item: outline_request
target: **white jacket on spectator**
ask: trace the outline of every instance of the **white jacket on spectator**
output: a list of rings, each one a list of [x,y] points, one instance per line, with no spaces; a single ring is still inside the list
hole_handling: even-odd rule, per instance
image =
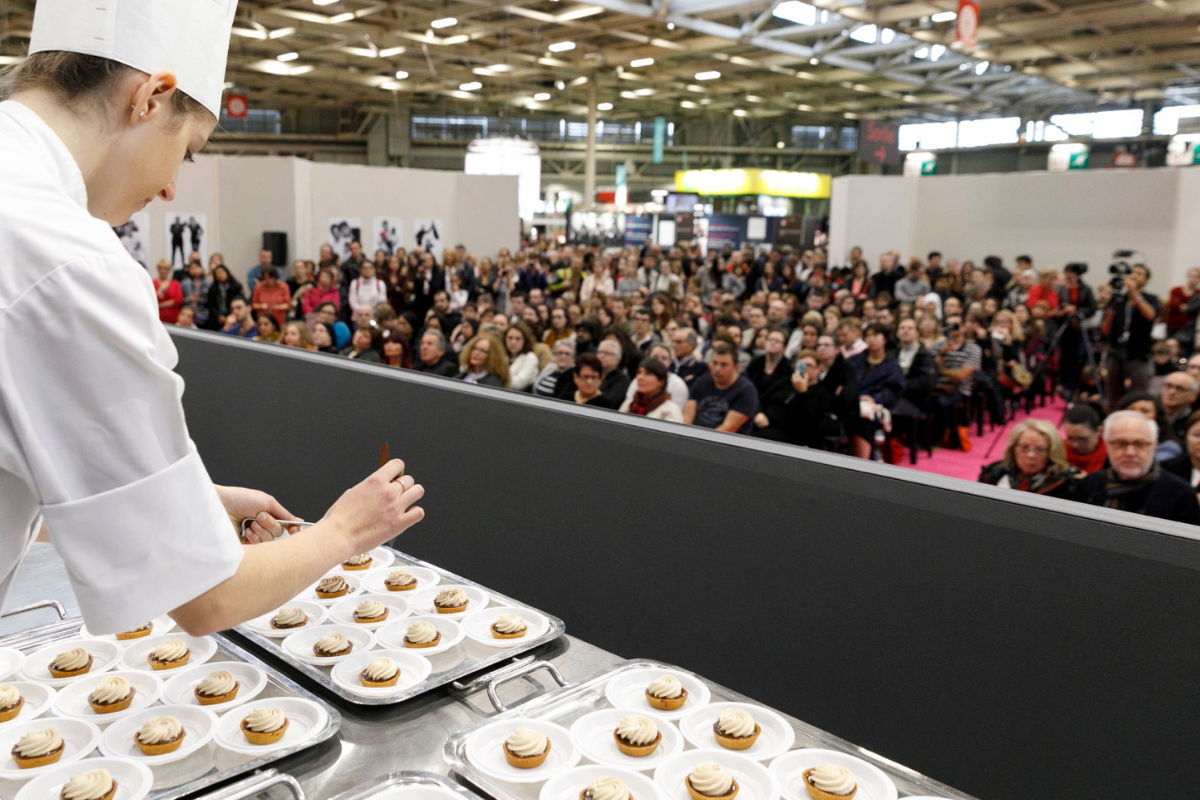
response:
[[[682,412],[679,406],[673,400],[669,400],[644,416],[649,419],[657,419],[672,422],[683,422]],[[632,402],[632,397],[626,399],[619,409],[620,412],[628,413]]]
[[[666,387],[672,402],[682,409],[686,404],[689,398],[689,391],[686,382],[677,374],[669,372],[667,376],[667,383]],[[624,400],[626,405],[630,403],[637,391],[637,380],[632,380]]]
[[[519,391],[526,391],[532,386],[539,373],[539,363],[537,355],[531,351],[519,355],[512,359],[509,367],[510,375],[510,388]]]
[[[349,291],[349,302],[353,312],[362,307],[373,309],[379,304],[387,301],[387,289],[383,281],[377,278],[366,279],[357,277],[351,284]]]

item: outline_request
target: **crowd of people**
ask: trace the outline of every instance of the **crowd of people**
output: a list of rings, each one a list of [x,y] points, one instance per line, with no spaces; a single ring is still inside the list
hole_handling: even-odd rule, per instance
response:
[[[919,428],[940,447],[971,448],[969,420],[983,414],[1000,423],[1034,397],[1058,393],[1069,406],[1060,431],[1056,426],[1029,419],[1014,429],[1001,460],[984,468],[981,482],[1200,524],[1200,411],[1192,412],[1200,392],[1200,268],[1163,301],[1146,290],[1151,270],[1141,263],[1089,285],[1083,263],[1035,269],[1032,257],[1018,256],[1010,269],[998,255],[973,261],[883,253],[874,270],[856,246],[838,267],[820,250],[641,246],[606,250],[541,240],[480,258],[460,246],[437,257],[422,251],[365,254],[356,241],[342,260],[325,244],[316,261],[296,260],[285,277],[265,249],[243,285],[216,254],[205,265],[195,252],[181,272],[161,261],[156,286],[163,323],[181,325],[620,412],[893,462],[919,443]]]

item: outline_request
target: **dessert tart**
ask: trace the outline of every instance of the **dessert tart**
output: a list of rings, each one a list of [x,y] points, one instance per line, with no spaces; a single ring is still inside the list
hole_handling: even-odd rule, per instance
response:
[[[491,635],[497,639],[514,639],[524,637],[528,630],[527,624],[520,616],[513,614],[503,614],[490,627]]]
[[[385,580],[384,585],[388,591],[410,591],[416,588],[418,584],[416,577],[410,572],[404,569],[397,569],[390,572]]]
[[[184,642],[173,638],[155,648],[148,654],[147,659],[153,670],[160,671],[174,669],[186,665],[190,658],[190,650]]]
[[[205,677],[193,690],[195,696],[200,705],[217,705],[232,701],[237,695],[240,688],[240,684],[229,671],[218,670]]]
[[[802,774],[804,786],[813,800],[848,800],[856,795],[858,787],[853,773],[848,769],[828,763],[822,763],[816,767],[805,770]]]
[[[178,719],[172,716],[161,716],[148,719],[143,723],[134,737],[135,743],[146,756],[155,756],[164,755],[178,750],[182,745],[186,732]]]
[[[302,627],[307,624],[309,618],[303,610],[296,608],[287,608],[285,607],[278,610],[272,618],[270,622],[271,628],[278,630],[284,630]]]
[[[437,612],[445,614],[458,613],[465,611],[469,603],[469,599],[463,590],[458,588],[453,587],[441,590],[436,597],[434,601],[434,606]]]
[[[20,713],[24,705],[25,701],[16,687],[5,685],[0,685],[0,723],[10,721],[16,718]]]
[[[353,615],[354,622],[359,623],[376,623],[381,622],[387,619],[389,614],[389,610],[387,606],[381,602],[372,600],[367,600],[358,605]]]
[[[593,780],[579,795],[579,800],[633,800],[632,796],[624,782],[617,778],[608,776],[602,776]]]
[[[736,781],[724,767],[719,764],[711,762],[702,762],[695,767],[686,779],[687,790],[693,800],[713,800],[717,798],[724,800],[732,800],[738,793],[739,787]]]
[[[127,679],[119,675],[110,675],[101,679],[93,690],[88,696],[88,702],[94,712],[102,715],[120,712],[129,708],[136,694],[136,690]]]
[[[281,709],[269,708],[256,708],[241,722],[241,729],[245,737],[253,745],[268,745],[280,741],[288,728],[289,722]]]
[[[349,654],[353,648],[353,643],[342,633],[334,631],[319,639],[313,646],[313,652],[315,656],[323,658],[337,657]]]
[[[660,710],[671,711],[677,710],[685,704],[687,699],[687,691],[676,677],[671,675],[663,675],[650,683],[645,690],[645,695],[648,703],[653,707]]]
[[[502,745],[507,762],[512,766],[519,769],[531,769],[541,766],[545,761],[551,749],[551,742],[546,736],[539,732],[528,728],[517,728],[507,738]]]
[[[154,626],[152,621],[131,631],[119,633],[115,634],[118,641],[125,641],[138,639],[146,637],[152,633]]]
[[[382,688],[395,686],[401,673],[400,669],[391,658],[382,657],[372,660],[359,675],[359,679],[364,687],[373,688]]]
[[[60,800],[113,800],[118,788],[118,784],[109,771],[104,769],[99,769],[73,776],[65,783],[60,793]]]
[[[618,748],[622,753],[634,757],[645,757],[654,752],[662,741],[662,734],[652,720],[644,717],[629,714],[621,719],[613,734]]]
[[[729,708],[722,712],[713,726],[714,735],[719,745],[732,750],[746,750],[753,745],[761,733],[761,728],[747,711],[737,708]]]
[[[442,635],[431,622],[424,621],[418,621],[410,625],[404,638],[404,644],[406,648],[430,648],[435,647],[440,643]]]
[[[84,648],[73,648],[57,655],[48,666],[48,670],[53,678],[57,679],[74,677],[85,674],[90,670],[93,664],[93,658]]]
[[[346,596],[349,592],[350,587],[346,580],[340,576],[332,576],[323,579],[318,582],[316,589],[317,596],[322,599],[331,599]]]
[[[373,562],[373,558],[370,553],[364,553],[353,556],[342,563],[343,570],[352,571],[360,571],[368,569]]]
[[[12,748],[11,753],[13,759],[20,769],[33,769],[58,762],[63,754],[65,747],[65,743],[59,731],[53,727],[26,733]]]

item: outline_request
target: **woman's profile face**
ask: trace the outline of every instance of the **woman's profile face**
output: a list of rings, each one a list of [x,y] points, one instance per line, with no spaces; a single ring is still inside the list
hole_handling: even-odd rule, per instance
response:
[[[644,394],[649,394],[656,393],[662,390],[665,383],[653,374],[640,367],[637,372],[636,379],[638,391]]]
[[[1154,402],[1147,400],[1139,400],[1128,406],[1128,410],[1135,411],[1141,414],[1147,419],[1152,421],[1156,421],[1156,408]]]
[[[283,338],[283,343],[288,346],[297,347],[300,345],[300,333],[298,328],[294,325],[288,325]]]
[[[1200,459],[1200,423],[1192,425],[1188,430],[1186,436],[1186,445],[1189,455],[1193,460]]]

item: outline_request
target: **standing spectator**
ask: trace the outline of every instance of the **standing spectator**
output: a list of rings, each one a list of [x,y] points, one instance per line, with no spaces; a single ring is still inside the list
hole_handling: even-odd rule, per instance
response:
[[[1187,422],[1193,411],[1193,406],[1200,391],[1200,381],[1183,371],[1176,371],[1167,376],[1163,384],[1160,400],[1168,424],[1176,439],[1183,441]]]
[[[861,458],[870,458],[877,431],[890,429],[890,416],[902,399],[905,385],[904,376],[898,362],[887,355],[888,332],[885,326],[876,323],[868,327],[865,339],[866,350],[849,358],[847,363],[851,376],[858,387],[860,410],[852,427],[856,454]]]
[[[1083,357],[1082,344],[1085,323],[1096,314],[1097,300],[1090,287],[1082,281],[1082,275],[1087,269],[1087,264],[1073,263],[1067,265],[1064,271],[1064,285],[1058,288],[1059,308],[1056,313],[1061,325],[1066,326],[1060,341],[1061,362],[1060,367],[1060,381],[1066,394],[1070,396],[1078,386]]]
[[[1010,433],[1003,457],[1000,461],[984,466],[979,477],[979,482],[1003,488],[1009,488],[1045,496],[1073,499],[1080,472],[1068,463],[1063,443],[1053,425],[1043,420],[1028,419],[1016,425]]]
[[[313,271],[313,262],[297,259],[293,265],[293,276],[285,281],[291,296],[292,309],[289,313],[296,317],[302,316],[301,301],[307,290],[315,285],[315,277]]]
[[[237,296],[232,299],[229,304],[229,312],[221,329],[221,333],[244,338],[253,339],[258,336],[258,329],[254,322],[249,305],[243,297]]]
[[[509,388],[518,391],[526,391],[530,390],[539,372],[538,356],[532,351],[536,340],[525,322],[517,322],[508,328],[504,336],[505,347],[509,360]]]
[[[460,355],[461,381],[499,388],[506,388],[509,383],[508,360],[504,353],[504,345],[491,334],[484,333],[477,336],[464,347]]]
[[[711,372],[699,378],[690,389],[690,396],[683,415],[685,423],[722,431],[749,434],[753,429],[753,416],[757,411],[759,402],[756,390],[749,380],[739,374],[736,346],[724,341],[718,341],[712,347]]]
[[[1185,285],[1171,288],[1165,310],[1165,319],[1168,335],[1174,338],[1189,322],[1188,307],[1193,297],[1200,293],[1200,269],[1194,268],[1188,270]],[[1194,339],[1194,336],[1189,335],[1185,337],[1190,345]]]
[[[563,399],[570,399],[575,389],[573,378],[575,367],[575,347],[574,340],[565,339],[557,341],[552,349],[552,361],[539,374],[534,384],[533,392],[536,396]]]
[[[348,297],[352,314],[365,307],[373,309],[381,303],[386,303],[388,298],[387,286],[384,281],[376,277],[376,269],[373,262],[367,261],[362,264],[359,271],[359,276],[350,282]]]
[[[172,263],[162,259],[157,265],[158,278],[153,281],[158,303],[160,321],[166,324],[173,324],[177,322],[184,300],[183,291],[179,282],[171,278]]]
[[[287,314],[291,307],[291,293],[286,284],[278,281],[278,270],[274,266],[268,265],[262,269],[259,282],[253,292],[251,300],[251,307],[257,315],[270,314],[275,320],[277,329],[281,328],[286,320]]]
[[[1063,418],[1063,430],[1065,437],[1066,456],[1069,463],[1086,475],[1106,469],[1109,454],[1100,430],[1100,414],[1091,405],[1079,404],[1069,409]]]
[[[890,296],[894,296],[894,288],[897,282],[905,275],[896,269],[898,258],[890,253],[886,253],[880,256],[880,270],[872,277],[868,291],[868,296],[874,300],[881,292]]]
[[[999,301],[1003,300],[1012,280],[1012,274],[1003,266],[1001,257],[995,256],[989,256],[984,259],[986,274],[990,277],[989,294]]]
[[[188,273],[180,283],[183,296],[183,306],[192,309],[196,326],[202,328],[207,327],[209,311],[207,301],[208,293],[212,283],[205,277],[202,264],[193,262],[188,264]]]
[[[447,348],[447,340],[441,331],[428,329],[421,336],[418,352],[419,362],[412,367],[419,372],[453,378],[458,376],[459,370],[457,364],[445,359]]]
[[[354,240],[349,243],[349,256],[345,261],[338,265],[342,273],[342,284],[347,287],[357,278],[359,277],[362,266],[367,262],[363,253],[361,242]]]
[[[249,292],[253,293],[262,277],[263,270],[267,267],[272,266],[273,260],[273,252],[265,249],[260,251],[258,263],[248,271],[247,278],[247,288]]]
[[[634,382],[637,391],[619,407],[620,411],[650,418],[674,422],[683,422],[682,413],[678,405],[671,399],[671,395],[667,390],[668,371],[660,360],[653,358],[646,358],[638,368]]]
[[[307,315],[313,313],[322,306],[328,304],[333,306],[335,319],[340,306],[340,293],[336,283],[335,272],[334,268],[324,267],[319,270],[317,283],[305,292],[301,300],[301,309],[303,314]]]
[[[893,296],[896,301],[915,303],[919,301],[931,292],[931,286],[925,275],[924,267],[918,262],[911,265],[906,276],[894,284]]]
[[[1134,391],[1144,391],[1148,389],[1152,373],[1150,357],[1152,327],[1159,312],[1159,298],[1143,291],[1150,278],[1150,270],[1141,264],[1133,266],[1131,274],[1124,280],[1124,291],[1112,299],[1101,325],[1101,333],[1110,348],[1107,360],[1108,376],[1106,392],[1110,402],[1124,395],[1127,388]]]
[[[1057,285],[1058,275],[1054,269],[1046,269],[1038,277],[1037,283],[1029,290],[1025,304],[1032,308],[1038,303],[1044,301],[1048,304],[1051,311],[1058,310],[1060,302],[1060,298]]]

